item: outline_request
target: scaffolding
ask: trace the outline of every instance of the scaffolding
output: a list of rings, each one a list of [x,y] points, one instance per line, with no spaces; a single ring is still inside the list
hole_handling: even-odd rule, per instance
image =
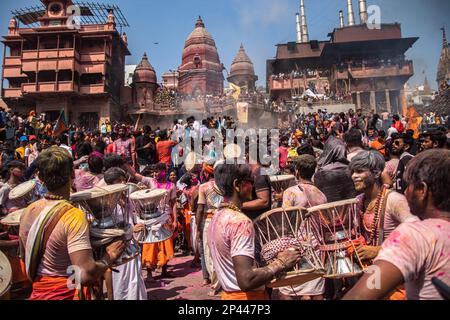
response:
[[[79,7],[81,13],[79,18],[81,25],[105,24],[107,22],[109,13],[112,11],[115,17],[116,24],[121,33],[123,28],[130,26],[127,20],[123,14],[120,8],[116,5],[103,4],[92,2],[78,1],[73,4]],[[45,6],[43,4],[12,10],[11,12],[14,18],[24,25],[32,28],[40,26],[39,19],[45,16],[46,10]]]

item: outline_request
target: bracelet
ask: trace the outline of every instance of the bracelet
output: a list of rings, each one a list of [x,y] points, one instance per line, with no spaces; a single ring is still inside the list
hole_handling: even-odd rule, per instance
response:
[[[271,264],[267,265],[267,268],[271,271],[272,275],[273,278],[277,278],[279,275],[283,273],[283,265],[281,263],[281,267],[282,267],[280,270],[276,270],[280,267],[280,262],[275,261]],[[276,264],[276,266],[272,265],[275,264]]]
[[[282,259],[276,258],[274,259],[278,261],[279,261],[285,270],[289,269],[288,268],[284,262],[285,261],[280,260]]]

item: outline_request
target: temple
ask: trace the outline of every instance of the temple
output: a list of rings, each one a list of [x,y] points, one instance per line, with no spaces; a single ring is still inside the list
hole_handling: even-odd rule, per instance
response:
[[[194,96],[207,94],[218,95],[222,95],[224,85],[223,69],[216,46],[215,42],[210,33],[206,30],[205,25],[201,17],[199,17],[195,25],[195,28],[186,40],[182,56],[182,63],[179,69],[178,86],[181,93]]]
[[[229,83],[230,82],[240,87],[244,88],[245,92],[254,92],[256,89],[256,82],[259,78],[255,75],[254,66],[251,60],[247,54],[242,43],[238,52],[231,65],[230,73],[227,79]]]
[[[329,34],[330,39],[322,41],[313,40],[309,41],[303,0],[300,5],[302,19],[297,18],[297,41],[277,45],[276,57],[267,61],[267,90],[274,104],[279,105],[301,105],[313,110],[325,106],[330,111],[345,111],[350,105],[368,111],[401,113],[406,111],[407,105],[403,88],[408,79],[414,75],[413,62],[405,58],[406,52],[419,38],[403,38],[400,24],[381,24],[375,27],[367,23],[367,5],[365,0],[359,1],[359,11],[360,23],[356,23],[352,1],[347,1],[348,23],[345,27],[342,10],[339,14],[340,25]]]
[[[101,15],[96,15],[94,10],[88,5],[81,8],[81,21],[74,25],[72,16],[67,15],[68,8],[73,4],[71,0],[41,0],[42,6],[16,12],[9,24],[8,33],[4,38],[4,55],[2,75],[2,96],[10,108],[25,114],[32,110],[46,114],[47,119],[55,120],[64,108],[66,120],[87,127],[94,127],[106,119],[121,119],[121,90],[124,84],[125,57],[129,55],[126,34],[122,34],[117,30],[128,25],[117,7],[99,6]],[[20,21],[25,27],[19,27]]]

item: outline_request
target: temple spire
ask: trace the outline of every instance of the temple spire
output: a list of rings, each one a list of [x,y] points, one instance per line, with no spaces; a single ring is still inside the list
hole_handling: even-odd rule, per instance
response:
[[[446,36],[446,30],[444,25],[441,29],[443,33],[443,49],[447,48],[448,46],[448,42]]]

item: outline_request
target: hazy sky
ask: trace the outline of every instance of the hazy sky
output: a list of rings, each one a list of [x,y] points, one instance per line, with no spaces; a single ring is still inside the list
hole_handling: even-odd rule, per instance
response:
[[[228,69],[242,42],[254,64],[256,72],[259,77],[259,84],[265,85],[265,61],[275,55],[275,44],[295,41],[295,13],[299,11],[299,0],[178,0],[96,0],[102,3],[118,4],[132,27],[125,29],[128,35],[129,47],[133,55],[127,58],[127,64],[138,64],[142,56],[146,52],[161,81],[160,76],[163,72],[177,68],[181,63],[182,50],[187,37],[193,29],[198,15],[202,16],[207,28],[214,38],[222,61]],[[445,24],[450,36],[450,0],[368,0],[368,5],[377,5],[381,7],[382,23],[398,22],[402,24],[403,36],[408,37],[416,36],[420,38],[413,48],[407,52],[407,57],[414,61],[415,75],[410,81],[412,85],[424,82],[424,70],[433,88],[437,87],[435,80],[437,67],[442,45],[442,35],[440,28]],[[305,0],[310,39],[327,40],[327,34],[339,25],[338,11],[342,9],[346,16],[346,0]],[[39,4],[40,0],[0,0],[0,31],[6,35],[11,10],[32,5]],[[358,0],[353,0],[357,22]],[[2,60],[3,50],[0,50],[0,56]]]

